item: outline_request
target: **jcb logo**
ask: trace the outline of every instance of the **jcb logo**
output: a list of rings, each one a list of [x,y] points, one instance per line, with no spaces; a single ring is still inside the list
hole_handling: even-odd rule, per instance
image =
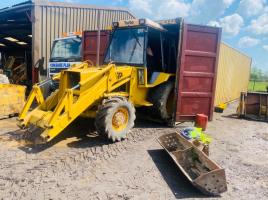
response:
[[[123,77],[123,73],[121,72],[117,72],[117,75],[118,79],[122,78]]]

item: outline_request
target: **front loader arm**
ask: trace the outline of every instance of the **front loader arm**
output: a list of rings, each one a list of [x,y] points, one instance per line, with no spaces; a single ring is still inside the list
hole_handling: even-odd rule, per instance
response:
[[[97,100],[101,98],[106,90],[105,86],[107,82],[107,77],[103,77],[95,84],[90,89],[90,91],[84,94],[80,97],[74,103],[74,95],[73,90],[70,89],[66,91],[62,98],[60,100],[58,104],[48,121],[45,125],[45,130],[42,134],[41,136],[47,140],[48,141],[49,141],[55,137],[63,130],[74,120],[80,115],[88,108]]]
[[[37,85],[34,85],[32,90],[29,96],[28,97],[26,102],[19,116],[19,120],[22,121],[24,120],[27,114],[27,113],[29,110],[35,99],[38,105],[40,105],[44,102],[44,98],[40,87],[36,84]]]
[[[66,128],[67,126],[85,111],[89,109],[95,103],[117,88],[129,81],[132,73],[132,68],[117,68],[112,64],[102,68],[87,68],[84,66],[78,67],[61,72],[60,83],[60,89],[54,95],[57,100],[55,107],[47,106],[51,101],[42,99],[40,96],[42,96],[40,88],[37,85],[33,90],[20,116],[21,124],[26,124],[24,125],[32,124],[43,129],[41,136],[46,141],[50,141]],[[40,103],[39,106],[30,112],[28,112],[34,98],[38,98]],[[72,77],[80,77],[79,82],[75,83],[76,79]],[[81,65],[86,65],[86,63],[82,63]]]
[[[46,126],[46,130],[42,133],[42,137],[49,141],[55,137],[63,130],[74,120],[79,116],[92,105],[97,101],[105,96],[105,94],[110,92],[130,80],[131,74],[131,69],[123,69],[119,73],[114,65],[108,65],[108,66],[92,76],[83,81],[83,80],[79,82],[80,94],[79,90],[69,89],[65,91],[65,93],[58,104],[48,122]],[[79,93],[79,97],[75,96]],[[74,101],[75,97],[77,99]]]
[[[47,79],[41,82],[34,85],[31,91],[23,108],[21,112],[20,113],[19,118],[18,116],[19,121],[23,121],[25,118],[27,113],[31,107],[35,99],[39,107],[44,101],[44,97],[42,92],[41,87],[42,86],[48,83],[52,80],[59,80],[61,74],[59,73],[57,74],[55,74],[51,79]]]

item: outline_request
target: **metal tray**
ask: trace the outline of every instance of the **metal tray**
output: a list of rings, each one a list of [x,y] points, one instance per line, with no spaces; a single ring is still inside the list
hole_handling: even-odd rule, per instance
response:
[[[195,146],[192,142],[188,141],[178,133],[173,133],[169,134],[166,134],[158,138],[158,141],[160,144],[172,158],[177,166],[192,184],[205,194],[210,195],[217,196],[226,191],[227,191],[227,185],[226,181],[225,170],[213,161],[201,150]]]

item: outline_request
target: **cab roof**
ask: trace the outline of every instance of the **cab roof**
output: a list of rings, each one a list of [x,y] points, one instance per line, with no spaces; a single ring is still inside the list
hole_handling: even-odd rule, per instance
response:
[[[117,22],[114,22],[113,25],[115,27],[123,28],[124,27],[128,27],[143,26],[152,27],[150,28],[156,29],[162,31],[166,31],[166,29],[158,23],[153,21],[149,19],[131,19],[129,20],[121,20]]]

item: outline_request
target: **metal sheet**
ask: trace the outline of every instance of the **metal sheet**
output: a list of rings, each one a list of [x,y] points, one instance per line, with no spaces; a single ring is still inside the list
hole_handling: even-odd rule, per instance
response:
[[[173,160],[177,166],[190,182],[198,189],[205,194],[212,195],[219,195],[227,190],[227,186],[226,179],[225,170],[212,160],[205,154],[206,150],[201,146],[205,146],[201,144],[197,146],[193,139],[193,141],[188,141],[182,136],[178,133],[171,133],[164,135],[160,136],[157,140],[164,149]]]
[[[84,5],[63,3],[58,3],[43,1],[35,1],[33,12],[34,16],[33,29],[33,63],[38,62],[36,61],[42,57],[45,57],[44,69],[40,70],[43,77],[47,76],[46,75],[46,71],[48,60],[50,56],[50,52],[53,40],[56,38],[61,37],[63,32],[71,32],[76,31],[106,29],[110,26],[113,21],[117,21],[125,19],[131,19],[135,17],[127,10],[122,8],[110,7],[100,7]]]
[[[239,98],[241,92],[246,92],[247,90],[250,76],[251,64],[251,58],[235,49],[231,47],[224,43],[221,43],[220,47],[220,51],[218,67],[217,81],[216,88],[215,97],[215,101],[214,105],[216,106],[222,103],[230,102]]]
[[[211,27],[187,24],[184,24],[183,28],[181,57],[178,69],[178,75],[177,83],[178,85],[177,98],[176,121],[186,121],[195,119],[196,113],[205,114],[212,120],[214,100],[215,89],[217,69],[217,64],[220,40],[221,36],[221,29],[215,27]]]
[[[255,120],[266,121],[268,122],[268,93],[248,92],[242,92],[241,94],[239,107],[238,108],[237,110],[240,117],[243,117]]]
[[[87,31],[83,32],[83,56],[84,60],[91,60],[94,64],[101,65],[103,62],[104,56],[108,43],[109,43],[110,31]],[[100,37],[99,39],[97,38]]]

